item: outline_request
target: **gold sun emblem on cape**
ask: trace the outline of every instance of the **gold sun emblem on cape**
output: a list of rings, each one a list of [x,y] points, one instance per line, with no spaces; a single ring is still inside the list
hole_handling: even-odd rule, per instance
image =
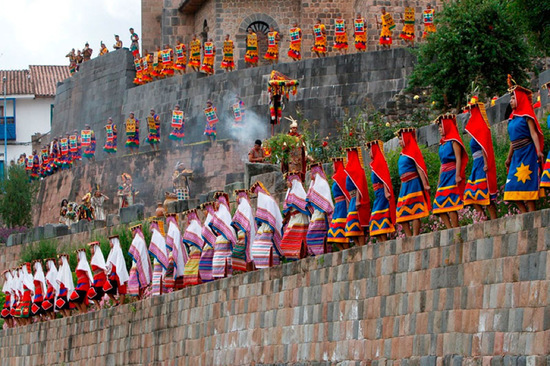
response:
[[[517,167],[517,172],[513,175],[516,176],[518,180],[518,182],[526,183],[527,180],[531,180],[530,174],[533,172],[529,169],[529,165],[524,165],[522,161],[521,166]]]

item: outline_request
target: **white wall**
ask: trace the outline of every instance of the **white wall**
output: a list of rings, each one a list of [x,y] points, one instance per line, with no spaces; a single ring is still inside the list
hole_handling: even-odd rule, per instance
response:
[[[31,136],[36,133],[45,133],[50,131],[51,127],[51,106],[54,102],[54,98],[45,98],[23,97],[16,96],[16,142],[8,141],[8,157],[7,161],[16,160],[20,154],[25,153],[28,155],[32,153],[32,147]],[[0,140],[0,152],[4,152],[3,140]],[[11,108],[8,107],[8,115],[11,115]]]

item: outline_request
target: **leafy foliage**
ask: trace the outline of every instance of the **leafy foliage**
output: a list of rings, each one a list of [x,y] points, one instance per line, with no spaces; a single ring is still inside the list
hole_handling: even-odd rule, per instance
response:
[[[525,31],[527,37],[534,49],[540,52],[536,52],[546,56],[550,56],[550,2],[538,0],[513,0],[511,3],[511,7],[516,15],[516,25]]]
[[[58,246],[56,240],[42,240],[37,243],[30,244],[24,247],[21,253],[20,259],[21,263],[31,262],[38,259],[43,260],[49,258],[55,258],[60,251],[58,253]]]
[[[32,205],[38,186],[36,182],[30,182],[25,169],[19,166],[13,166],[9,168],[9,178],[3,181],[0,186],[3,193],[0,197],[0,215],[4,223],[10,228],[23,226],[28,228],[32,223]]]
[[[515,27],[513,13],[507,3],[499,0],[464,0],[444,3],[442,12],[437,14],[438,30],[418,49],[418,62],[410,78],[410,86],[430,86],[433,99],[439,107],[446,109],[450,106],[458,107],[463,105],[472,82],[479,88],[480,99],[504,93],[507,88],[506,75],[511,73],[518,84],[523,84],[528,79],[525,70],[531,67],[528,48],[520,31]]]

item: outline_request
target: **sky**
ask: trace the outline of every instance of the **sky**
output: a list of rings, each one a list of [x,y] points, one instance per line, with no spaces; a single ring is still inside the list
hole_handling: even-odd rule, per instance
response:
[[[130,46],[130,37],[129,28],[133,27],[141,38],[141,0],[0,0],[0,69],[7,70],[28,69],[28,65],[69,65],[68,58],[64,57],[73,48],[82,49],[87,41],[93,50],[93,58],[99,54],[100,42],[104,42],[109,50],[113,51],[114,34],[119,34],[125,48]]]

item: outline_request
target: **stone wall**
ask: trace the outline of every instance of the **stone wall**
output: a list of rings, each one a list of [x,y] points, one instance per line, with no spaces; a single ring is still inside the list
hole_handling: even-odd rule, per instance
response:
[[[364,1],[332,0],[217,0],[196,1],[165,0],[162,8],[150,6],[151,0],[142,0],[142,17],[143,47],[149,50],[156,49],[159,39],[162,43],[174,44],[179,39],[183,39],[187,45],[193,33],[200,34],[204,29],[204,21],[209,25],[208,38],[213,38],[218,50],[218,65],[221,60],[221,51],[225,34],[229,34],[236,43],[235,57],[239,68],[244,68],[245,33],[249,25],[256,21],[262,21],[269,26],[273,26],[282,36],[280,44],[280,60],[284,62],[291,61],[287,54],[289,43],[289,30],[296,20],[303,31],[302,55],[307,58],[312,57],[313,36],[312,30],[317,18],[320,18],[327,28],[329,54],[337,52],[331,48],[334,42],[334,20],[341,17],[346,19],[351,52],[355,52],[353,41],[353,20],[357,12],[361,12],[367,23],[368,51],[380,49],[378,43],[380,31],[376,24],[376,19],[380,19],[380,7],[385,6],[387,11],[392,14],[397,25],[393,33],[394,47],[402,47],[404,43],[398,38],[402,28],[401,17],[407,3],[414,7],[416,14],[416,38],[421,39],[423,26],[421,13],[429,2],[435,7],[437,2],[429,0],[396,0],[392,1],[368,0]],[[187,3],[200,3],[197,11],[190,10]],[[265,37],[261,40],[266,43]],[[265,47],[259,49],[265,51]],[[260,53],[261,59],[264,53]]]
[[[177,149],[178,145],[167,139],[170,128],[171,111],[178,102],[186,112],[185,144],[204,141],[203,133],[205,122],[203,111],[206,101],[211,99],[217,108],[221,123],[218,124],[218,137],[237,139],[250,146],[255,139],[269,136],[269,112],[267,88],[267,81],[273,67],[266,66],[207,77],[199,72],[181,75],[135,87],[131,84],[134,76],[131,54],[126,50],[120,50],[84,63],[81,71],[59,85],[55,105],[52,128],[52,136],[58,136],[77,129],[82,130],[85,123],[89,123],[95,132],[97,140],[96,160],[102,160],[109,156],[102,150],[106,137],[104,127],[108,118],[112,116],[119,129],[118,152],[115,156],[121,156],[129,152],[124,146],[125,138],[123,123],[131,111],[136,112],[136,118],[142,121],[140,139],[144,140],[146,136],[145,119],[151,107],[161,116],[161,149]],[[284,116],[296,115],[296,111],[311,121],[318,121],[318,134],[325,135],[336,127],[335,122],[356,114],[367,105],[381,107],[406,85],[406,78],[411,71],[415,60],[414,56],[405,49],[391,50],[316,59],[276,65],[276,69],[300,81],[298,92],[285,107]],[[232,129],[232,113],[229,108],[234,102],[235,95],[239,95],[244,101],[247,111],[247,128],[239,131]],[[276,132],[286,131],[289,125],[285,119],[283,124],[277,127]],[[149,147],[143,143],[141,150],[149,151]]]
[[[187,168],[193,169],[194,176],[190,183],[192,197],[215,190],[223,190],[226,184],[243,181],[245,164],[250,146],[233,141],[221,141],[213,147],[207,142],[191,145],[186,145],[178,149],[166,150],[129,155],[102,160],[91,164],[82,164],[69,170],[59,172],[42,180],[36,210],[33,216],[35,226],[58,222],[61,199],[67,198],[78,203],[83,195],[99,184],[102,192],[110,198],[105,204],[107,214],[118,213],[118,205],[117,190],[122,172],[132,175],[134,186],[139,193],[134,202],[144,204],[146,217],[151,216],[158,202],[164,200],[164,193],[172,190],[172,176],[177,162],[183,162]]]
[[[97,364],[222,365],[278,364],[403,365],[427,366],[446,365],[546,365],[550,360],[550,259],[550,211],[546,210],[408,238],[400,239],[303,260],[236,276],[135,303],[58,320],[33,324],[24,328],[0,331],[0,355],[3,365]]]

